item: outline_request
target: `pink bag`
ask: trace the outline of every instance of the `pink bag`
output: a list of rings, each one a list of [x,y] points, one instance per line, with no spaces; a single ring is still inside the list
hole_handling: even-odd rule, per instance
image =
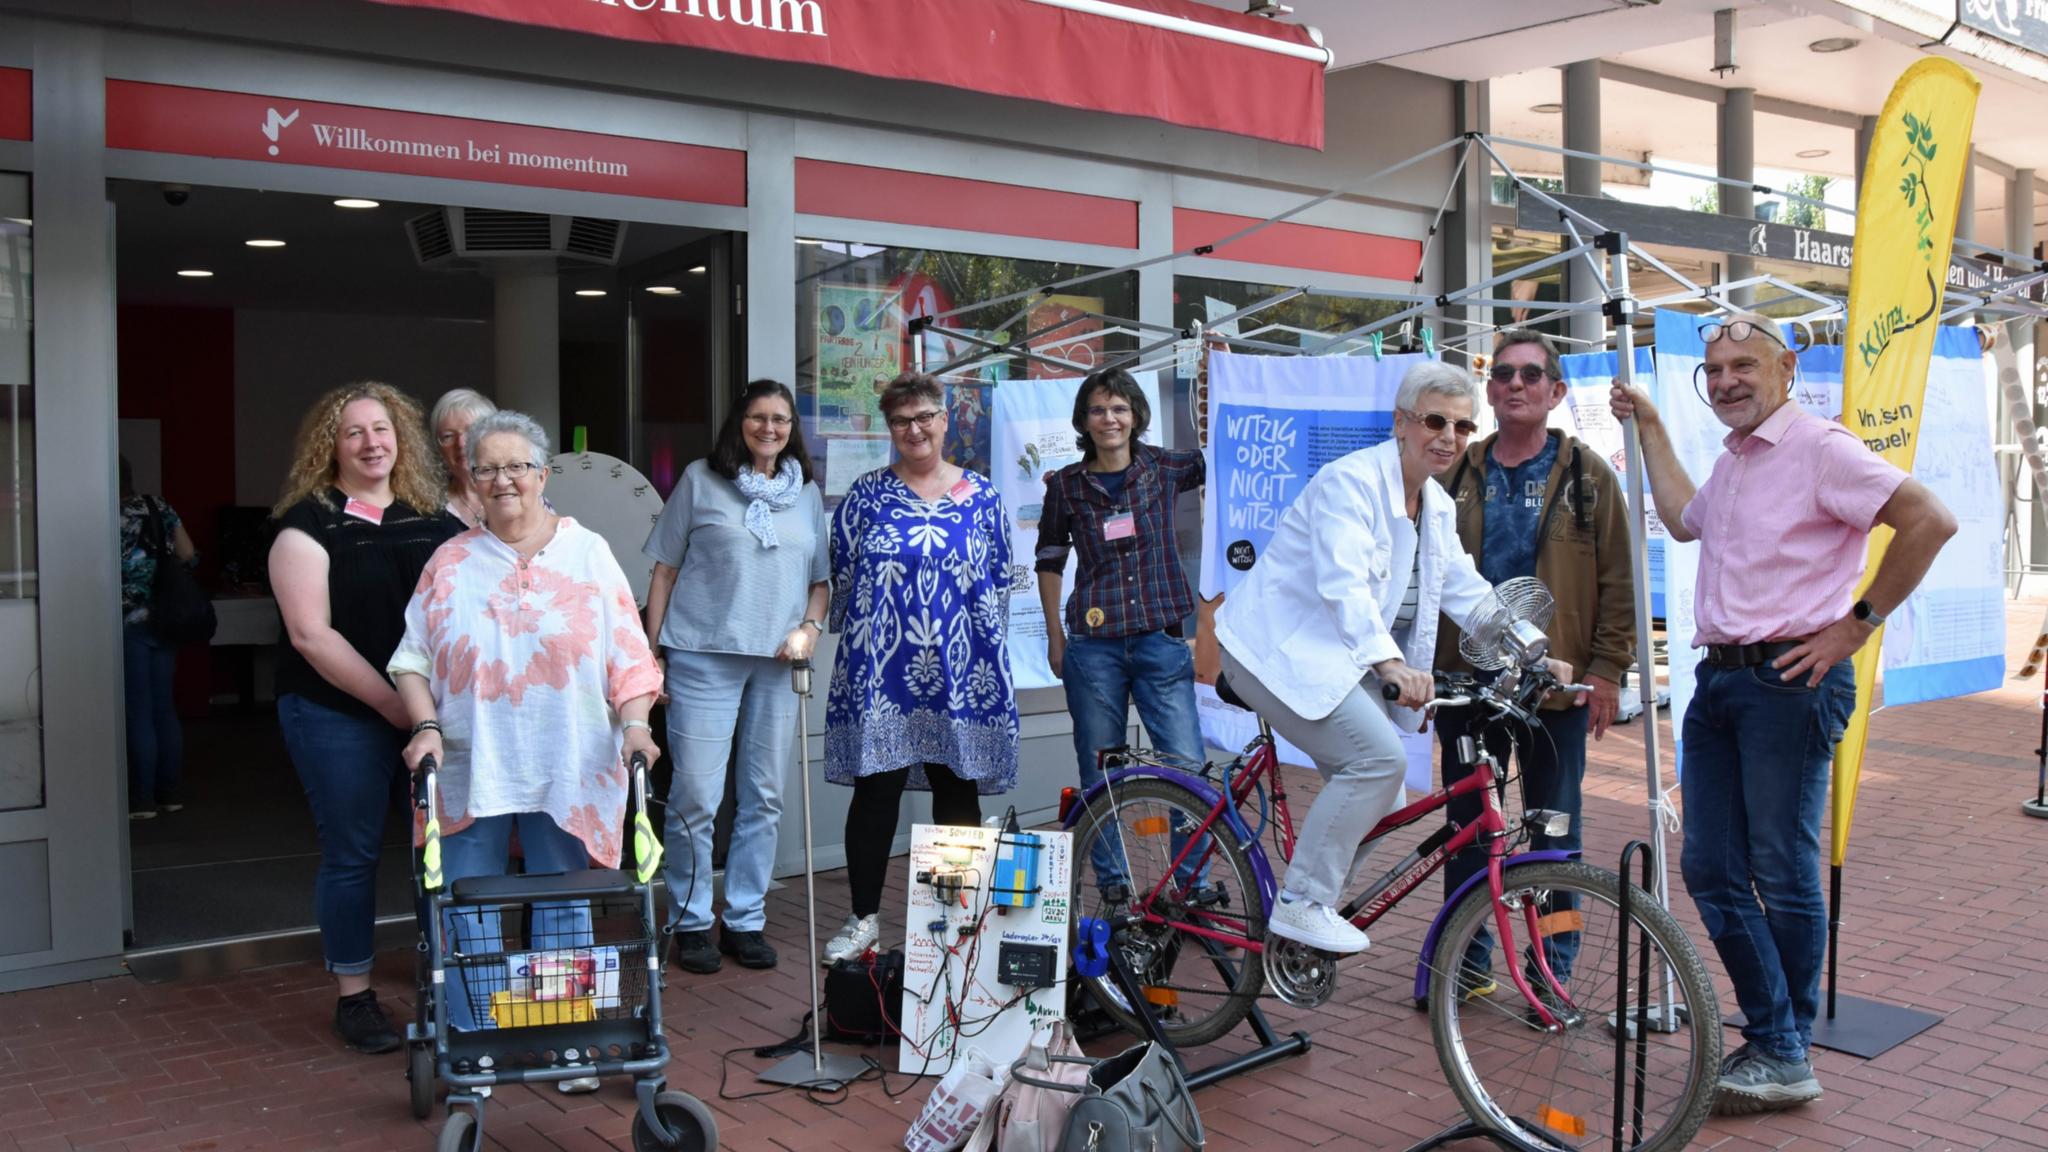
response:
[[[1024,1056],[1011,1065],[1009,1082],[986,1114],[966,1152],[1056,1152],[1063,1135],[1069,1113],[1094,1062],[1083,1056],[1065,1021],[1057,1021],[1047,1031],[1034,1034]]]

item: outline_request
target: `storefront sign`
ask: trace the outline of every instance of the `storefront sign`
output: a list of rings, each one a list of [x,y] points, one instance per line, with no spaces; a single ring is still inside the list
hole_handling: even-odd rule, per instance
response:
[[[1598,198],[1551,193],[1554,200],[1609,229],[1624,231],[1632,242],[1754,256],[1758,258],[1820,265],[1846,271],[1851,268],[1853,236],[1773,222]],[[2034,272],[2033,268],[2009,269],[1990,262],[1952,254],[1946,270],[1947,288],[1979,295],[2006,282]],[[1517,226],[1530,231],[1563,232],[1556,209],[1529,195],[1517,198]],[[2037,283],[2014,295],[2036,301],[2048,300],[2048,285]]]
[[[0,67],[0,139],[32,140],[32,73],[26,70]]]
[[[1261,222],[1255,217],[1176,207],[1173,214],[1174,246],[1179,251],[1213,244],[1215,250],[1201,254],[1215,259],[1339,273],[1411,282],[1423,254],[1420,240],[1288,222],[1268,225],[1251,234],[1228,244],[1219,242]]]
[[[1324,126],[1324,71],[1329,55],[1313,44],[1309,30],[1187,0],[1126,0],[1135,20],[1039,0],[601,0],[376,0],[394,6],[437,9],[610,38],[681,46],[828,67],[887,78],[919,81],[1322,148]],[[1278,51],[1217,39],[1217,35],[1258,38]]]
[[[1957,17],[1960,24],[2035,53],[2048,56],[2048,3],[2033,0],[1960,0]]]
[[[252,94],[111,80],[107,81],[107,146],[112,148],[510,184],[736,206],[745,204],[746,154],[735,150]]]

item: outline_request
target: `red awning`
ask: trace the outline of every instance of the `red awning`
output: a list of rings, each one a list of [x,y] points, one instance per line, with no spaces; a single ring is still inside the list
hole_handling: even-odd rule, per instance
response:
[[[921,81],[1319,148],[1324,136],[1324,52],[1308,30],[1182,0],[374,0],[389,5],[438,9],[613,38],[688,46],[755,57],[824,65],[870,75]]]

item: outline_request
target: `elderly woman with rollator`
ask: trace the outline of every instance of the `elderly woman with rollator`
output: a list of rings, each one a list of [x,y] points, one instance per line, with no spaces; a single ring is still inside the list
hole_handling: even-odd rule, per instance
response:
[[[483,500],[483,523],[445,543],[428,561],[405,613],[405,635],[387,666],[412,722],[404,762],[415,770],[429,754],[438,759],[443,866],[446,881],[504,873],[515,827],[529,874],[618,866],[629,781],[628,758],[639,753],[651,764],[659,754],[646,720],[662,679],[641,630],[631,588],[603,538],[549,509],[541,497],[547,481],[548,437],[530,417],[501,410],[481,417],[468,429],[467,460],[475,491]],[[535,906],[531,948],[589,945],[588,906],[573,903]],[[469,954],[501,950],[494,916],[463,915],[447,928],[457,948]],[[461,990],[450,997],[450,1024],[455,1029],[486,1028]],[[562,1091],[590,1090],[596,1080],[562,1081]]]

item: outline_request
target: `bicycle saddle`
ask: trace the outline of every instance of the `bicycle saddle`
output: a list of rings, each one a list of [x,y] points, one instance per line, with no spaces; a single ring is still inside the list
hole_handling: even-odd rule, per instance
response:
[[[1238,696],[1231,687],[1225,674],[1219,669],[1214,684],[1214,688],[1219,699],[1229,705],[1248,711],[1256,711]]]

